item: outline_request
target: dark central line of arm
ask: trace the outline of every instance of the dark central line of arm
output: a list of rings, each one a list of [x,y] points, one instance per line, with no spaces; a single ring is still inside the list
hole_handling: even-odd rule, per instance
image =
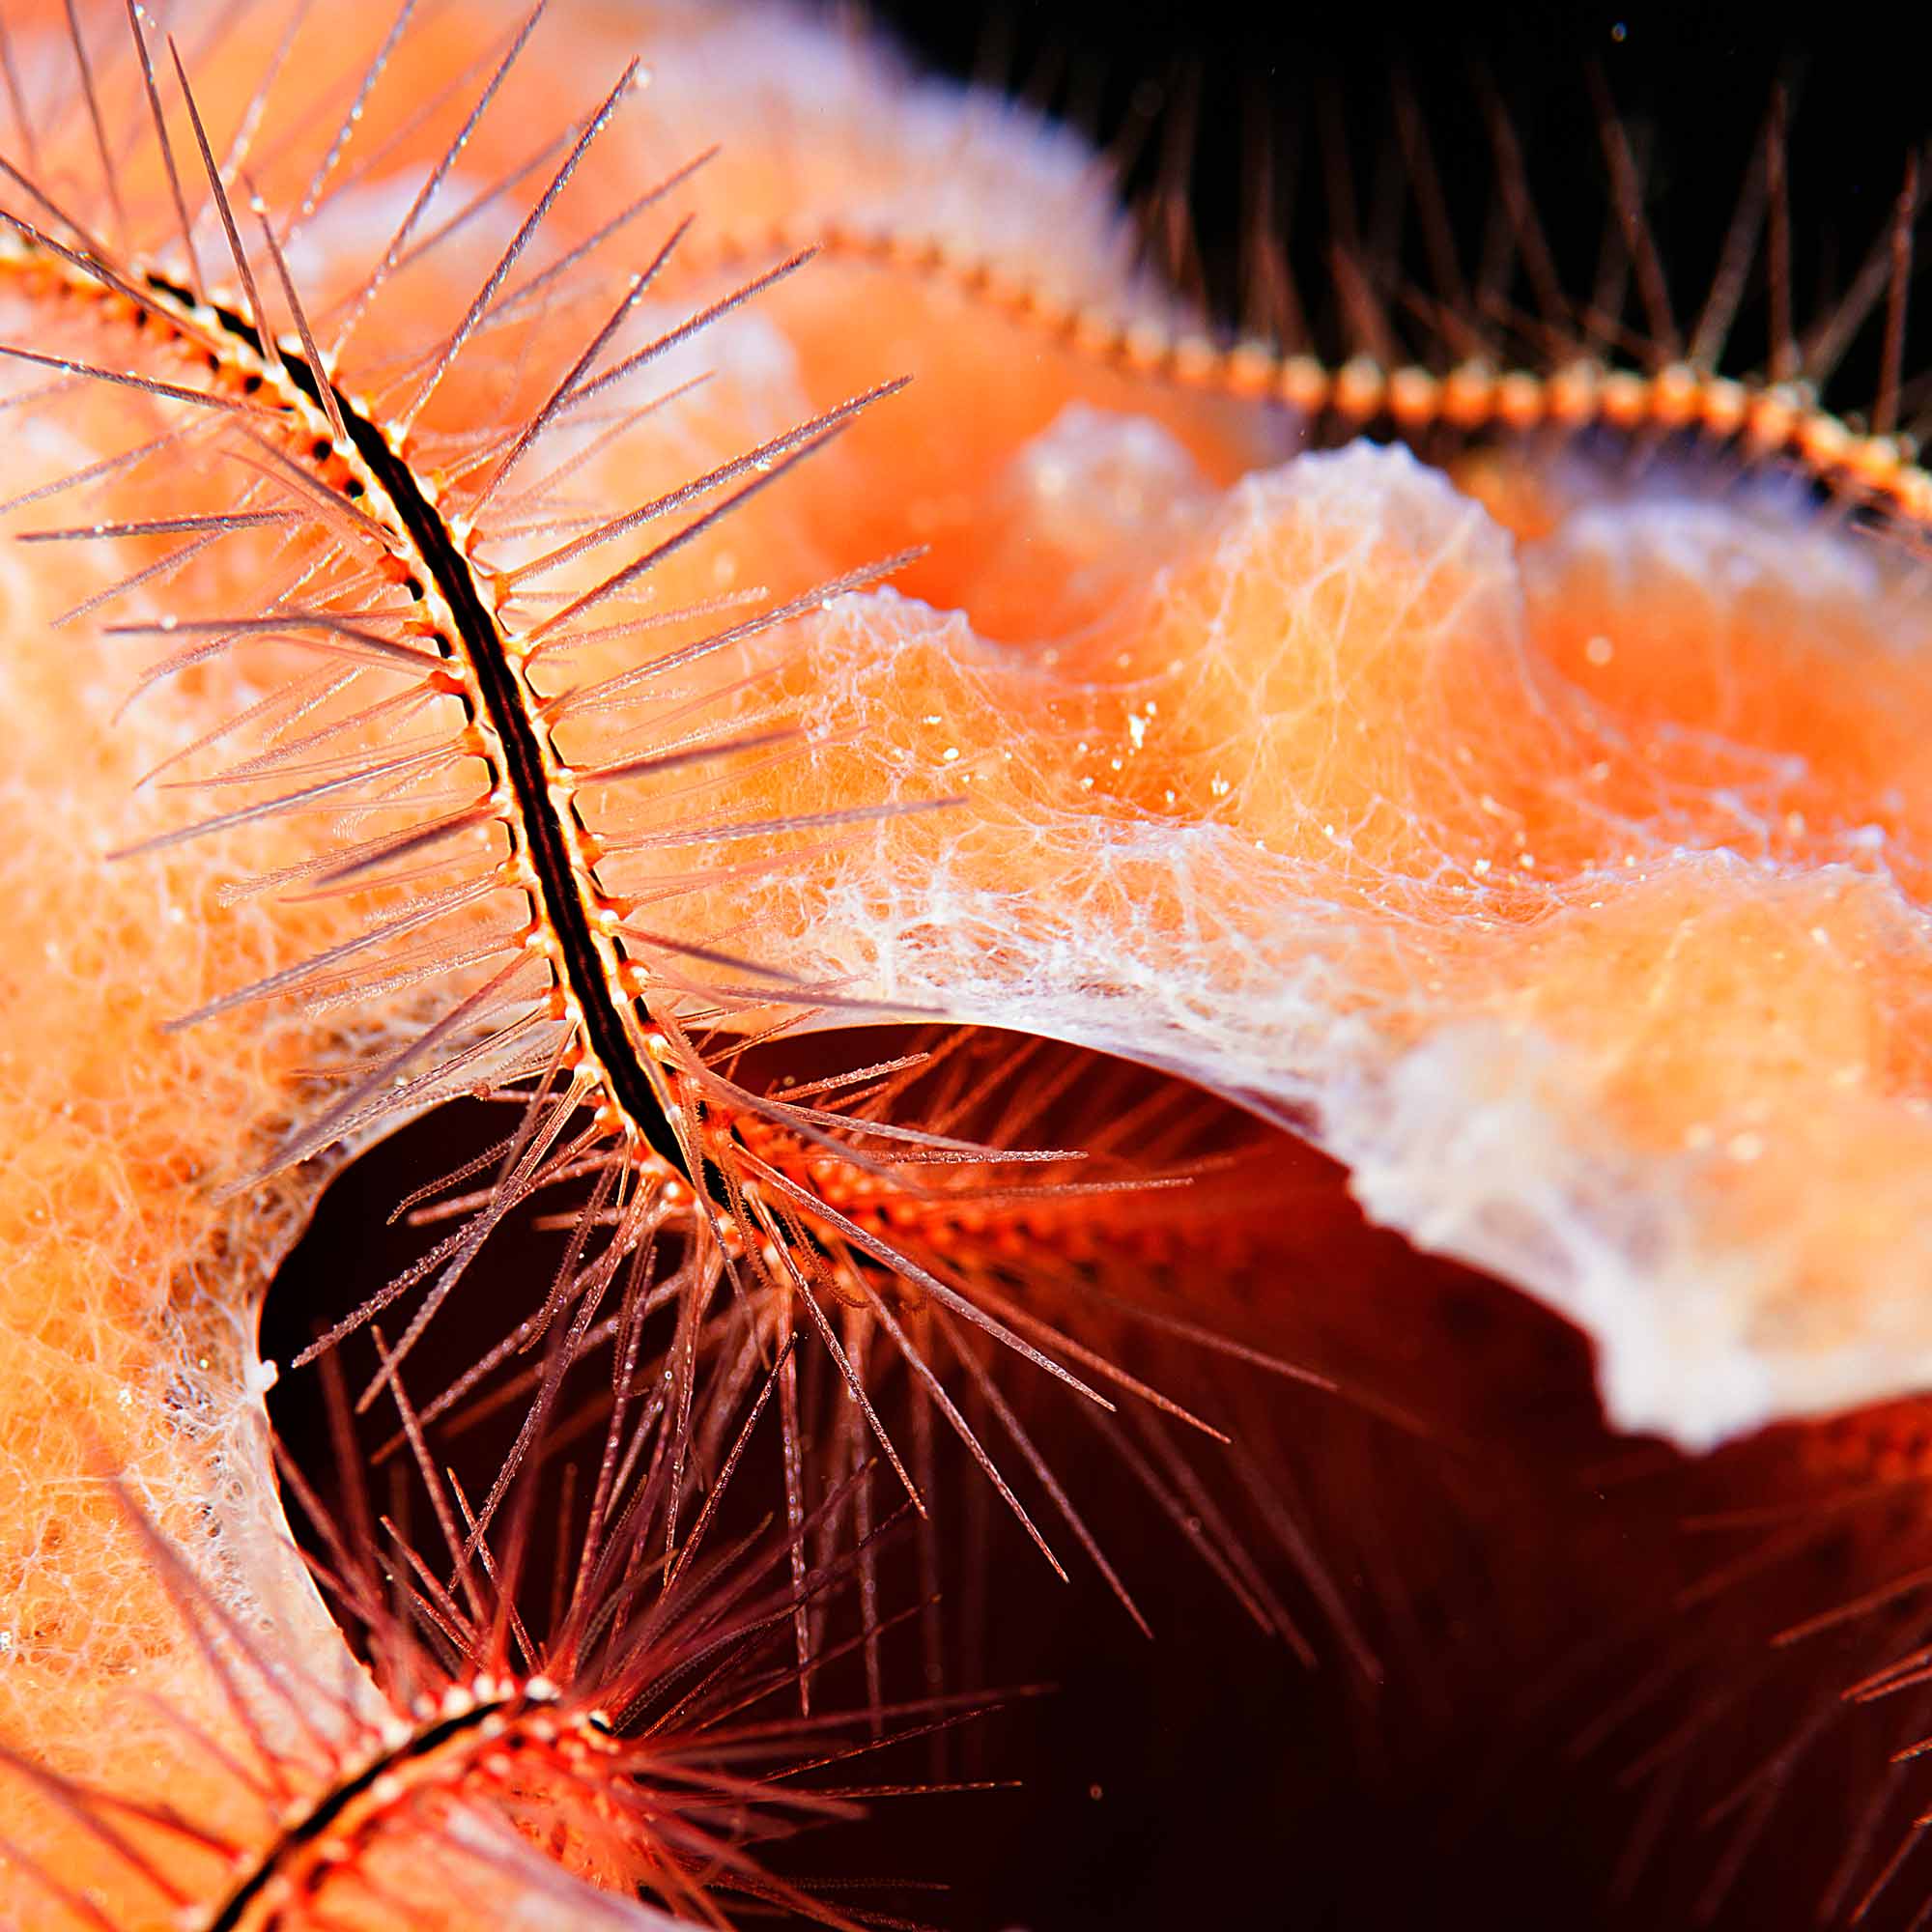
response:
[[[485,1703],[425,1728],[393,1751],[377,1758],[354,1777],[330,1792],[304,1819],[285,1833],[246,1880],[231,1894],[217,1916],[209,1924],[206,1932],[237,1932],[247,1911],[293,1852],[317,1840],[355,1799],[367,1792],[386,1774],[429,1754],[458,1735],[477,1727],[493,1714],[505,1708],[501,1703]]]
[[[389,496],[427,569],[453,615],[486,717],[500,743],[546,919],[593,1051],[624,1114],[641,1130],[652,1148],[689,1179],[686,1157],[637,1059],[635,1046],[615,1009],[555,806],[549,791],[541,751],[503,638],[443,520],[425,496],[409,465],[391,449],[383,433],[336,390],[333,398],[359,455]],[[299,356],[283,353],[290,378],[320,406],[316,376]]]

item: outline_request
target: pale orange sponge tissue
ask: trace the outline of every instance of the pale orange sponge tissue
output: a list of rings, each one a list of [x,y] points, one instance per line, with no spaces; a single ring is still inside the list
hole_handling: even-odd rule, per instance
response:
[[[1593,1338],[1608,1418],[1701,1449],[1762,1424],[1912,1391],[1932,1380],[1932,608],[1911,533],[1853,526],[1803,478],[1749,473],[1732,437],[1661,453],[1641,470],[1510,439],[1498,401],[1482,450],[1448,470],[1365,438],[1315,448],[1314,420],[1387,420],[1309,376],[1170,348],[1191,318],[1141,277],[1103,173],[1074,140],[1007,104],[906,77],[890,53],[785,11],[559,3],[519,74],[531,119],[483,118],[447,190],[452,213],[642,54],[649,84],[559,217],[562,248],[724,133],[727,146],[648,218],[694,224],[646,299],[668,327],[798,246],[819,255],[664,358],[663,434],[648,463],[586,448],[573,487],[608,516],[894,376],[914,382],[658,576],[665,609],[827,581],[920,546],[890,584],[844,593],[696,674],[714,720],[791,707],[810,749],[734,781],[741,815],[856,814],[838,840],[666,904],[659,924],[690,942],[745,923],[784,962],[877,1000],[1100,1048],[1172,1070],[1296,1128],[1345,1163],[1370,1218],[1540,1297]],[[223,890],[310,855],[298,815],[125,861],[105,856],[183,821],[181,801],[141,778],[258,699],[248,669],[215,657],[121,709],[155,642],[103,630],[166,611],[166,581],[59,623],[132,567],[106,545],[0,547],[7,804],[0,1395],[0,1731],[65,1776],[169,1805],[247,1845],[270,1827],[206,1745],[245,1756],[244,1729],[108,1472],[185,1560],[207,1603],[334,1684],[355,1669],[283,1530],[267,1450],[254,1313],[322,1185],[307,1169],[232,1195],[345,1038],[327,1012],[246,1007],[166,1036],[158,1024],[345,935],[341,904]],[[166,1841],[175,1900],[102,1852],[98,1829],[43,1779],[9,1797],[0,1913],[8,1924],[166,1925],[211,1893],[208,1856]],[[312,86],[335,114],[377,32],[346,50],[289,10],[184,9],[174,28],[217,148],[231,137],[286,24],[299,28],[269,104],[292,128]],[[19,364],[6,371],[10,497],[165,431],[164,402]],[[408,134],[358,146],[355,182],[290,248],[289,270],[317,312],[352,293],[344,239],[388,233],[426,171]],[[50,355],[137,368],[139,331],[17,254],[0,254],[0,340]],[[61,10],[8,6],[10,56],[48,117],[45,179],[80,195],[92,154]],[[514,31],[509,11],[467,0],[401,38],[373,96],[391,126]],[[644,1907],[568,1889],[507,1837],[486,1866],[497,1923],[656,1922]],[[1777,443],[1835,489],[1861,479],[1909,526],[1924,480],[1867,445],[1853,464],[1821,430]],[[218,513],[240,473],[187,442],[171,500],[128,489],[126,518]],[[517,218],[496,207],[410,286],[425,304],[473,285]],[[139,71],[105,15],[87,29],[117,128],[147,113]],[[122,170],[128,207],[165,210],[168,185],[149,149]],[[625,823],[640,838],[695,810],[670,786]],[[417,1878],[413,1923],[475,1921]],[[11,511],[13,535],[68,521],[57,497]],[[489,559],[506,574],[563,540],[537,531]],[[374,1025],[409,1024],[420,990],[403,982]],[[219,291],[220,231],[201,209],[200,256]],[[375,1889],[332,1922],[391,1922]],[[867,819],[866,807],[952,799],[945,809]]]

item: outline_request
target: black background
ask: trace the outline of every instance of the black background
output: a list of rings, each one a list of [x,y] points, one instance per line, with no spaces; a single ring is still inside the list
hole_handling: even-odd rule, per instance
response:
[[[1541,214],[1572,294],[1590,289],[1608,207],[1598,100],[1608,98],[1648,158],[1647,217],[1657,237],[1680,321],[1697,312],[1776,86],[1786,86],[1795,301],[1801,326],[1823,293],[1840,290],[1891,215],[1906,152],[1931,129],[1932,16],[1913,8],[1903,28],[1857,9],[1814,7],[1798,14],[1741,4],[1508,6],[1494,4],[1246,6],[1224,0],[1138,8],[1065,0],[976,9],[886,0],[874,12],[923,62],[1041,99],[1115,142],[1143,108],[1159,105],[1128,186],[1144,192],[1159,180],[1176,111],[1194,125],[1186,170],[1194,223],[1219,310],[1232,312],[1243,235],[1255,224],[1252,130],[1265,121],[1277,153],[1300,158],[1289,250],[1305,301],[1321,311],[1331,225],[1322,117],[1344,128],[1352,188],[1367,229],[1379,191],[1405,192],[1406,172],[1394,135],[1393,91],[1408,88],[1419,107],[1466,276],[1475,268],[1493,203],[1493,166],[1480,86],[1492,84],[1522,144]],[[1876,320],[1830,397],[1849,410],[1869,403],[1878,365]],[[1763,360],[1763,317],[1748,304],[1727,360],[1742,372]],[[1401,267],[1418,286],[1431,284],[1411,203]],[[1922,302],[1907,374],[1932,352],[1932,305]]]

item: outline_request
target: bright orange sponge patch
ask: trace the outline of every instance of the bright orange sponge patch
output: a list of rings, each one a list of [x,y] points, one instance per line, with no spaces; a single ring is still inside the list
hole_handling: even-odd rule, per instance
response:
[[[651,15],[558,0],[521,72],[537,99],[480,121],[446,194],[507,179],[641,47],[649,111],[616,128],[519,271],[566,255],[730,125],[730,149],[639,220],[640,261],[693,218],[632,318],[641,332],[724,309],[654,363],[620,449],[603,418],[571,424],[450,554],[488,590],[580,782],[567,802],[615,920],[639,906],[673,958],[738,945],[845,998],[1090,1045],[1174,1071],[1301,1131],[1345,1163],[1372,1218],[1543,1298],[1593,1337],[1609,1419],[1687,1445],[1932,1384],[1932,608],[1910,529],[1856,525],[1829,494],[1668,438],[1640,473],[1487,424],[1450,469],[1284,408],[1160,345],[1186,318],[1134,274],[1124,224],[1083,149],[1007,107],[906,80],[887,55],[785,13],[672,6]],[[312,886],[324,806],[114,862],[106,855],[222,808],[139,781],[262,706],[275,732],[307,720],[277,676],[314,675],[316,718],[343,696],[307,657],[208,657],[117,712],[144,665],[187,641],[103,635],[102,621],[159,626],[177,583],[154,529],[122,554],[75,529],[58,546],[0,549],[5,1038],[0,1038],[0,1736],[32,1740],[50,1770],[184,1809],[256,1851],[338,1776],[283,1692],[231,1696],[105,1471],[176,1548],[206,1616],[372,1698],[287,1542],[264,1440],[258,1299],[322,1184],[317,1165],[225,1196],[347,1064],[411,1033],[446,953],[340,1014],[327,978],[176,1035],[158,1023],[346,941],[350,909]],[[8,495],[62,479],[156,438],[175,474],[115,508],[129,520],[221,515],[269,473],[330,542],[355,511],[280,448],[213,457],[173,412],[199,368],[173,293],[162,323],[18,228],[52,214],[8,189],[0,340],[142,375],[131,389],[10,361]],[[332,322],[427,175],[425,125],[514,40],[510,12],[473,0],[401,37],[343,181],[285,266]],[[100,1855],[98,1822],[45,1776],[6,1815],[22,1864],[0,1875],[7,1922],[161,1926],[221,1895],[206,1858],[155,1828],[159,1885]],[[535,651],[619,554],[565,552],[583,531],[771,440],[731,488],[790,459],[784,436],[901,375],[839,440],[656,566],[619,621]],[[815,583],[797,615],[696,656],[664,698],[664,730],[714,731],[734,754],[781,718],[802,750],[646,786],[570,694],[656,656],[655,623],[718,624]],[[439,502],[503,426],[466,413],[515,385],[486,349],[456,368],[408,450]],[[397,250],[394,315],[459,316],[516,227],[498,205],[438,249]],[[59,8],[9,5],[20,71],[68,90],[49,179],[95,179]],[[490,1839],[486,1905],[535,1923],[600,1923],[606,1909],[519,1843]],[[456,707],[454,671],[386,605],[372,645],[448,679],[325,746],[307,779]],[[267,9],[298,36],[269,92],[280,126],[334,125],[361,70],[317,59],[306,9]],[[240,137],[264,63],[243,36],[204,35],[194,80],[218,149]],[[172,233],[139,73],[125,41],[104,75],[130,152],[120,192]],[[193,563],[195,594],[229,611],[283,527],[266,511]],[[248,1757],[272,1722],[299,1773],[269,1803],[212,1767]],[[365,324],[356,371],[400,382],[384,329]],[[824,248],[753,302],[743,281],[817,241]],[[600,1840],[555,1828],[565,1861],[607,1878]],[[13,535],[66,521],[58,494],[8,512]],[[409,577],[389,553],[354,586],[376,606]],[[369,1861],[413,1869],[406,1840],[373,1833]],[[391,1922],[374,1889],[329,1922]],[[225,259],[198,195],[203,263]]]

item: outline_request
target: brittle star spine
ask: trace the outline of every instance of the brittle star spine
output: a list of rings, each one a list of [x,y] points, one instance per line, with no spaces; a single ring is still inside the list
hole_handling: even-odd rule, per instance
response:
[[[321,1853],[335,1827],[351,1837],[364,1835],[413,1790],[428,1782],[457,1782],[438,1762],[450,1747],[469,1754],[494,1744],[523,1706],[554,1701],[554,1691],[535,1681],[509,1696],[453,1690],[434,1719],[374,1758],[357,1773],[330,1788],[321,1800],[281,1833],[210,1919],[204,1932],[238,1932],[251,1910],[304,1853]]]
[[[644,1143],[682,1173],[689,1168],[671,1122],[673,1100],[647,1044],[648,1016],[620,984],[628,963],[602,915],[588,838],[572,797],[572,775],[537,715],[539,702],[515,660],[514,645],[479,592],[474,575],[426,484],[364,407],[312,367],[299,347],[283,344],[269,357],[259,328],[232,308],[200,302],[156,271],[138,270],[130,281],[189,352],[199,354],[256,405],[282,413],[311,455],[326,451],[348,467],[352,482],[346,492],[412,565],[404,584],[422,603],[450,692],[463,705],[469,743],[488,773],[490,800],[512,843],[505,872],[531,904],[530,944],[550,958],[560,1017],[572,1024],[584,1084],[596,1084],[632,1141]],[[19,235],[0,237],[0,269],[56,273],[76,293],[108,299],[111,286]],[[335,437],[332,413],[348,432],[348,448]],[[198,348],[213,337],[222,353]]]
[[[1224,343],[1205,333],[1122,319],[1063,296],[930,236],[858,228],[842,222],[805,221],[715,235],[691,252],[726,265],[770,249],[812,248],[826,257],[929,278],[1093,361],[1151,382],[1287,408],[1311,421],[1325,417],[1349,432],[1385,422],[1406,437],[1443,427],[1472,434],[1497,429],[1525,433],[1547,428],[1574,434],[1600,427],[1625,432],[1695,430],[1721,443],[1736,443],[1755,461],[1792,460],[1824,486],[1864,498],[1906,523],[1932,525],[1932,480],[1909,437],[1864,431],[1823,408],[1804,382],[1747,383],[1690,361],[1668,361],[1647,373],[1615,367],[1585,352],[1547,373],[1469,359],[1442,372],[1415,365],[1388,366],[1364,354],[1335,364],[1254,339]]]

